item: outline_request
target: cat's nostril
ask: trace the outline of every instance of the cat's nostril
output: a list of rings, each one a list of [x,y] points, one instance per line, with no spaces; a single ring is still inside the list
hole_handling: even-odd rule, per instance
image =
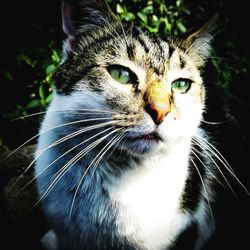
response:
[[[154,122],[157,120],[157,114],[156,110],[152,109],[150,104],[149,104],[145,106],[145,109],[147,113],[151,116]]]
[[[156,104],[152,103],[154,104],[149,104],[145,105],[145,109],[147,113],[151,116],[155,124],[158,125],[163,122],[163,121],[165,117],[168,113],[169,112],[169,108],[164,106],[167,106],[165,105]]]

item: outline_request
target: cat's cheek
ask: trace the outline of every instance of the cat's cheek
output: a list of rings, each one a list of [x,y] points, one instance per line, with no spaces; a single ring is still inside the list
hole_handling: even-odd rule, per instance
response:
[[[179,139],[180,135],[180,131],[178,122],[172,117],[169,116],[171,115],[167,116],[163,122],[159,125],[157,129],[159,134],[163,139],[164,142],[167,143],[174,143]]]
[[[170,114],[165,118],[165,119],[163,123],[158,127],[158,131],[160,135],[163,139],[164,141],[172,143],[176,143],[178,141],[182,138],[191,138],[193,134],[195,134],[196,131],[199,124],[198,115],[196,118],[198,119],[190,119],[190,115],[186,117],[182,116],[177,117]]]

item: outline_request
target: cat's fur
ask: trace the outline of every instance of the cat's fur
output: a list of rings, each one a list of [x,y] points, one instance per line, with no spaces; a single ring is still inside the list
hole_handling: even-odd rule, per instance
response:
[[[37,151],[36,171],[38,188],[48,220],[56,235],[59,249],[143,249],[147,250],[176,249],[184,245],[184,249],[200,249],[212,233],[216,222],[212,210],[214,199],[213,186],[216,180],[216,164],[210,155],[215,151],[208,142],[208,136],[200,127],[206,99],[205,88],[201,74],[206,58],[209,54],[212,37],[210,23],[194,33],[183,38],[161,38],[144,32],[136,27],[120,23],[104,1],[72,1],[64,1],[63,9],[64,21],[64,30],[68,37],[64,42],[65,57],[56,74],[56,88],[54,98],[42,123]],[[129,69],[137,78],[133,84],[123,84],[113,79],[107,69],[111,65],[120,65]],[[185,93],[177,93],[170,88],[175,79],[191,79],[191,88]],[[163,116],[159,116],[161,110],[152,106],[158,99],[152,93],[160,96],[165,92],[165,108]],[[159,89],[151,87],[158,82],[165,83]]]

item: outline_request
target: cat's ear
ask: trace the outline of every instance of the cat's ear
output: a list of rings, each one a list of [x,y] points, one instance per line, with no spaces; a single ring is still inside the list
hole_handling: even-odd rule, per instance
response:
[[[62,0],[62,22],[63,30],[67,37],[65,42],[66,48],[66,52],[70,52],[74,46],[75,39],[78,35],[103,26],[108,23],[116,19],[115,14],[111,10],[109,6],[105,0]]]
[[[219,17],[218,13],[212,17],[208,22],[199,29],[196,31],[188,35],[186,38],[182,40],[181,45],[184,49],[187,54],[194,59],[195,62],[198,67],[201,67],[205,64],[206,58],[210,55],[211,51],[211,43],[215,35],[215,30],[217,26],[217,22]]]

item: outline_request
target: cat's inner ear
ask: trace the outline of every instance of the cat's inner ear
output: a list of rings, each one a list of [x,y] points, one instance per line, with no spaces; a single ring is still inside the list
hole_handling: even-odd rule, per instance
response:
[[[190,34],[184,38],[181,42],[181,47],[184,48],[185,52],[189,55],[194,59],[196,64],[198,67],[202,67],[204,65],[206,58],[210,55],[211,51],[211,43],[214,37],[214,29],[215,31],[217,21],[219,17],[219,14],[217,14],[211,18],[208,22],[199,29],[196,31]]]
[[[74,40],[78,35],[86,32],[91,31],[99,27],[103,27],[106,24],[116,19],[115,14],[111,10],[109,6],[105,0],[63,0],[62,5],[62,20],[63,30],[66,35],[68,40],[67,46],[70,51],[70,47],[74,45]]]

